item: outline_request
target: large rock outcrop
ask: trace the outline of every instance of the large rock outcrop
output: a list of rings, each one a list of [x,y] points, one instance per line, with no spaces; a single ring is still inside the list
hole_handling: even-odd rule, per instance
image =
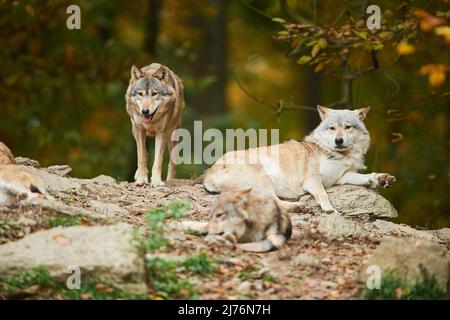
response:
[[[69,276],[68,267],[78,266],[81,271],[81,280],[88,279],[99,281],[108,281],[134,290],[140,288],[145,290],[145,277],[144,258],[133,242],[132,229],[131,225],[121,224],[106,226],[76,226],[64,228],[60,227],[34,233],[20,240],[8,243],[0,246],[0,281],[10,276],[16,275],[26,270],[38,267],[45,267],[53,278],[64,280]]]

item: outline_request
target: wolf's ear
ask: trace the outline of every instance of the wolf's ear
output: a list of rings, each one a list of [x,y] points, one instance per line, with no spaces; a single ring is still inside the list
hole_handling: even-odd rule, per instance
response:
[[[369,105],[368,107],[357,109],[353,111],[357,113],[360,120],[364,120],[371,107]]]
[[[246,204],[248,200],[248,196],[252,189],[253,188],[249,188],[247,189],[246,189],[239,191],[235,194],[237,201],[237,203],[241,205],[245,205]]]
[[[153,77],[154,77],[161,81],[161,80],[165,79],[168,73],[168,71],[166,67],[162,65],[154,72]]]
[[[143,72],[137,67],[134,64],[131,69],[131,79],[134,81],[144,76]]]
[[[327,114],[333,109],[328,108],[318,105],[317,106],[317,107],[321,120],[324,120],[327,116]]]

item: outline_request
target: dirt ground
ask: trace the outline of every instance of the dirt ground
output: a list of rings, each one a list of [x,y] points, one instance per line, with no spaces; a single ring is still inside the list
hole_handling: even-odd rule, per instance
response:
[[[165,235],[172,242],[161,251],[171,256],[184,256],[197,254],[203,250],[217,263],[217,272],[204,277],[191,279],[201,299],[355,299],[359,297],[363,285],[358,279],[364,262],[376,246],[376,242],[365,239],[353,239],[349,237],[336,240],[329,240],[318,232],[312,214],[293,214],[293,235],[287,246],[280,250],[267,253],[248,253],[237,250],[230,244],[207,241],[204,237],[192,234],[177,227],[179,223],[173,219],[168,219],[165,226]],[[156,188],[141,186],[126,182],[114,183],[103,183],[95,181],[75,179],[81,183],[81,189],[50,192],[54,197],[67,204],[92,210],[93,202],[97,204],[96,210],[104,219],[79,218],[79,224],[89,225],[108,223],[124,222],[137,226],[146,227],[146,214],[149,208],[161,206],[173,200],[185,199],[190,202],[191,208],[179,221],[207,221],[209,209],[216,196],[207,193],[201,185],[189,180],[175,181],[164,187]],[[19,239],[32,232],[49,228],[58,215],[50,210],[17,206],[0,209],[0,243]],[[102,210],[103,204],[108,209]]]

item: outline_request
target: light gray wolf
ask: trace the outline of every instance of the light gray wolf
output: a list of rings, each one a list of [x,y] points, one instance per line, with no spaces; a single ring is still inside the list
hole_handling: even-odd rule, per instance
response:
[[[148,153],[146,147],[146,136],[155,136],[155,150],[154,161],[151,174],[151,186],[163,186],[161,175],[164,151],[167,145],[170,154],[175,144],[171,139],[171,133],[181,125],[182,113],[185,105],[184,100],[184,91],[182,82],[180,78],[166,66],[157,63],[153,63],[142,68],[132,66],[131,71],[131,77],[126,94],[126,110],[130,117],[132,125],[132,131],[137,147],[137,170],[134,177],[137,184],[144,184],[148,183],[148,170],[147,166],[148,158]],[[176,168],[175,164],[170,158],[168,167],[167,180],[175,178]]]
[[[395,181],[395,177],[385,173],[374,173],[362,174],[357,171],[367,168],[364,164],[364,157],[370,145],[370,137],[363,121],[371,107],[354,110],[335,110],[318,106],[321,122],[317,128],[301,142],[292,140],[278,145],[261,147],[245,150],[232,151],[225,154],[205,173],[203,185],[210,192],[220,192],[226,190],[241,190],[249,187],[258,192],[274,197],[281,206],[288,210],[299,206],[298,202],[284,201],[288,200],[296,200],[305,193],[310,193],[325,212],[337,212],[331,204],[325,189],[334,185],[348,184],[389,188]],[[244,162],[251,157],[257,160],[251,163]]]
[[[238,243],[237,247],[245,251],[260,252],[265,252],[282,247],[285,243],[291,237],[292,231],[291,221],[285,212],[281,209],[273,198],[265,197],[248,189],[239,191],[224,191],[218,197],[210,213],[210,219],[207,225],[207,231],[209,235],[222,235],[231,242]]]

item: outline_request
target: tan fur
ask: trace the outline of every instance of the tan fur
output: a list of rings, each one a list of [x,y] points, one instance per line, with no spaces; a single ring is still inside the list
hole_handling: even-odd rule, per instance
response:
[[[155,157],[152,169],[151,180],[151,186],[160,186],[164,185],[161,179],[163,156],[166,144],[170,153],[175,144],[171,141],[171,133],[181,125],[182,113],[185,105],[183,85],[181,79],[166,66],[157,63],[153,63],[143,68],[139,69],[133,66],[131,73],[132,74],[126,95],[126,109],[130,117],[132,124],[132,130],[137,146],[137,170],[135,176],[136,184],[143,184],[148,183],[148,171],[147,167],[148,157],[146,146],[146,136],[155,136]],[[142,77],[152,77],[159,80],[169,93],[162,101],[150,122],[145,122],[142,113],[137,104],[133,102],[131,89],[134,83]],[[175,178],[176,167],[172,160],[169,160],[167,180]],[[151,103],[150,98],[148,103]]]
[[[370,108],[364,108],[352,111],[348,110],[334,110],[318,106],[322,122],[303,142],[291,141],[277,145],[229,152],[222,156],[206,173],[203,184],[209,192],[220,192],[224,190],[238,190],[250,187],[262,194],[276,198],[279,205],[288,210],[299,207],[298,203],[285,201],[281,199],[297,200],[302,194],[311,193],[324,212],[337,212],[330,202],[325,189],[333,185],[344,184],[366,185],[372,187],[390,187],[396,179],[392,176],[382,173],[358,174],[358,170],[364,169],[364,156],[370,144],[369,135],[362,121]],[[345,140],[344,146],[330,146],[330,140],[334,143],[339,137]],[[243,161],[246,159],[257,159],[253,162]]]
[[[15,158],[14,157],[11,151],[4,143],[0,142],[0,166],[10,164],[16,164]]]
[[[41,178],[31,173],[24,167],[18,165],[10,164],[8,165],[0,166],[0,204],[7,205],[12,204],[20,200],[31,198],[38,198],[53,199],[47,192]]]
[[[290,220],[286,213],[281,210],[276,201],[272,198],[247,190],[235,192],[229,191],[222,192],[219,196],[211,211],[210,218],[207,228],[208,234],[213,235],[222,234],[229,240],[240,244],[236,245],[244,251],[263,252],[280,248],[291,236],[292,228]]]

